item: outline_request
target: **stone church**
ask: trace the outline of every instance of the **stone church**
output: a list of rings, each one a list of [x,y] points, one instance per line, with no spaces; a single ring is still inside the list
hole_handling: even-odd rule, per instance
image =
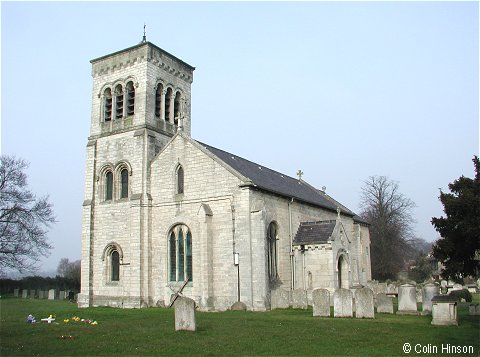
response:
[[[368,223],[325,193],[299,178],[293,178],[241,157],[195,140],[191,136],[191,89],[194,67],[144,39],[141,44],[91,60],[93,83],[90,134],[87,145],[85,190],[82,215],[81,292],[78,299],[78,307],[105,306],[132,308],[169,305],[172,295],[178,292],[195,300],[200,310],[227,310],[237,301],[243,302],[249,310],[270,310],[272,292],[276,289],[302,289],[308,291],[317,288],[335,289],[365,285],[371,278]]]

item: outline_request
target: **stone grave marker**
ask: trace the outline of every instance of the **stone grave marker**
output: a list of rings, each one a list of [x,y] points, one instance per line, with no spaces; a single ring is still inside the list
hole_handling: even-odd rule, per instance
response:
[[[48,299],[50,300],[54,300],[55,298],[55,289],[50,289],[48,292]]]
[[[374,318],[374,294],[372,290],[368,288],[362,288],[355,291],[355,314],[356,318]]]
[[[387,283],[379,283],[377,287],[376,295],[377,294],[386,294],[387,290]]]
[[[469,315],[480,315],[480,304],[470,304],[469,307]]]
[[[429,314],[431,314],[432,310],[432,303],[431,301],[433,297],[439,295],[439,290],[440,292],[439,286],[433,283],[427,283],[423,288],[422,314],[424,315]]]
[[[18,299],[19,295],[19,289],[17,288],[18,289],[14,289],[14,297],[17,297]]]
[[[330,292],[326,289],[316,289],[312,291],[312,294],[313,316],[330,317]]]
[[[62,290],[59,292],[59,300],[64,300],[66,296],[66,291]]]
[[[378,294],[376,295],[377,313],[387,313],[392,314],[394,313],[393,306],[393,300],[385,294]]]
[[[294,308],[303,309],[307,309],[308,307],[307,293],[305,290],[301,289],[294,289],[292,292],[292,307]]]
[[[39,290],[38,293],[38,297],[39,299],[43,299],[44,297],[43,298],[44,291],[43,290]]]
[[[195,301],[189,298],[183,296],[179,296],[176,300],[174,304],[175,312],[175,331],[183,330],[192,331],[196,331],[195,306]]]
[[[288,290],[281,288],[280,288],[273,290],[271,293],[271,308],[274,309],[285,309],[290,307],[290,290]]]
[[[351,291],[347,289],[340,288],[335,290],[334,295],[334,317],[353,317],[353,295]]]
[[[458,325],[457,305],[457,301],[454,297],[447,295],[441,295],[437,296],[434,296],[431,301],[432,303],[432,325]]]
[[[232,305],[230,309],[233,311],[246,311],[247,307],[245,303],[238,301],[233,304]]]
[[[399,287],[398,302],[398,309],[397,314],[404,314],[417,315],[418,313],[417,309],[416,290],[415,286],[408,284],[404,284]]]
[[[33,299],[35,298],[36,294],[36,290],[32,290],[34,289],[30,290],[30,298]]]
[[[22,298],[27,298],[28,296],[28,291],[27,289],[23,289],[22,292]]]

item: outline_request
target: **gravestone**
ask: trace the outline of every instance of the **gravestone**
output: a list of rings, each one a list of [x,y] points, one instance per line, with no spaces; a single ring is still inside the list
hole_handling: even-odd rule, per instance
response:
[[[19,289],[17,288],[18,289],[14,289],[14,297],[17,297],[18,299],[19,295]]]
[[[48,299],[50,300],[54,300],[55,298],[55,289],[50,289],[48,292]]]
[[[174,304],[175,312],[175,331],[183,330],[192,331],[196,331],[195,306],[195,301],[189,298],[183,296],[179,296],[176,300]]]
[[[312,294],[313,316],[330,317],[330,292],[326,289],[316,289],[312,291]]]
[[[422,314],[424,315],[431,314],[432,310],[432,304],[431,299],[435,296],[439,295],[439,286],[433,283],[427,283],[423,288],[423,295],[422,310]]]
[[[377,313],[386,313],[393,314],[393,300],[385,294],[378,294],[376,295]]]
[[[22,292],[22,298],[27,298],[28,296],[28,291],[27,289],[23,289]]]
[[[469,315],[480,315],[480,304],[470,304],[469,307]]]
[[[421,288],[416,288],[416,299],[417,303],[421,303],[423,300],[423,289]]]
[[[271,291],[271,308],[274,309],[285,309],[290,307],[290,290],[282,289],[283,288],[279,288]]]
[[[457,301],[454,297],[447,295],[441,295],[437,296],[434,296],[431,301],[432,303],[432,325],[458,325],[457,305]]]
[[[39,299],[43,299],[43,294],[44,294],[43,290],[39,290],[38,293],[38,297]]]
[[[408,284],[404,284],[399,287],[398,300],[398,309],[397,314],[401,314],[416,315],[418,314],[417,308],[416,293],[416,289],[414,285]]]
[[[303,309],[307,309],[308,307],[307,293],[305,290],[301,289],[294,289],[292,292],[292,307],[294,308]]]
[[[63,291],[63,290],[59,292],[59,300],[64,300],[66,296],[66,291]]]
[[[30,290],[30,298],[33,299],[35,298],[36,294],[36,290],[32,290],[34,289]]]
[[[362,288],[355,291],[355,314],[356,318],[374,318],[374,294],[372,290],[368,288]]]
[[[334,317],[353,317],[353,295],[351,291],[347,289],[340,288],[335,290],[334,295]]]
[[[373,293],[380,294],[386,294],[387,290],[387,283],[379,283],[377,287],[377,291]]]
[[[246,311],[246,307],[247,308],[245,303],[238,301],[233,304],[232,305],[230,309],[233,311]]]
[[[463,289],[463,286],[461,284],[455,283],[454,285],[453,283],[453,287],[454,288],[450,289],[450,291],[461,290]]]

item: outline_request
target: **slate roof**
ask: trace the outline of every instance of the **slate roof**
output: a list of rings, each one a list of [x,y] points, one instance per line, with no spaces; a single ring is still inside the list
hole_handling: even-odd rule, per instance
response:
[[[313,244],[324,243],[328,242],[332,234],[336,224],[336,220],[331,220],[327,221],[307,222],[301,222],[294,239],[292,244],[296,245]]]
[[[342,213],[353,217],[355,214],[323,192],[319,190],[302,180],[296,179],[283,174],[235,155],[200,142],[197,143],[199,144],[243,176],[249,179],[256,188],[263,190],[289,198],[293,198],[301,201],[333,211],[336,211],[337,207],[340,206]]]

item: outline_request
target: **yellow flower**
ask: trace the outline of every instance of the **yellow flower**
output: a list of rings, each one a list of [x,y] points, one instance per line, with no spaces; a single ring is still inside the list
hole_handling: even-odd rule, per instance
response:
[[[68,323],[69,321],[69,319],[65,319],[64,322],[64,323]]]

